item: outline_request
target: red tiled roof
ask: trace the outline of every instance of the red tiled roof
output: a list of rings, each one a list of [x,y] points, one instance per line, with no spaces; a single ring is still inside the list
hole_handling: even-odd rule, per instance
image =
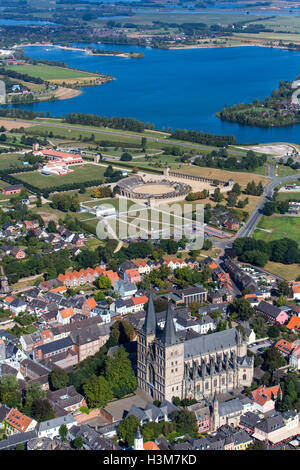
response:
[[[134,305],[144,304],[148,302],[148,300],[147,296],[140,296],[138,297],[131,297],[132,301],[133,301]]]
[[[60,311],[60,313],[63,319],[66,318],[68,318],[74,315],[74,311],[72,307],[71,307],[64,309]]]
[[[280,386],[281,385],[277,385],[272,387],[266,387],[262,385],[256,389],[251,392],[253,400],[258,404],[262,406],[268,401],[273,399],[274,398],[276,399],[279,392]]]
[[[87,298],[87,302],[90,308],[92,309],[96,307],[97,305],[97,304],[94,298],[92,297],[88,299]]]
[[[292,316],[289,322],[286,326],[287,328],[291,330],[292,329],[299,330],[300,328],[300,317],[294,316]]]
[[[17,410],[13,408],[12,408],[6,418],[5,421],[10,425],[16,429],[21,432],[26,432],[27,429],[32,422],[33,420],[27,416],[21,413]]]

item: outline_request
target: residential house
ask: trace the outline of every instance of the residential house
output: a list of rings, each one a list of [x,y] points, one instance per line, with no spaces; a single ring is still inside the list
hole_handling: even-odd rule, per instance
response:
[[[69,324],[71,319],[74,315],[75,313],[72,307],[71,307],[59,311],[56,318],[58,322],[64,324]]]
[[[75,411],[81,407],[86,406],[86,402],[84,397],[77,392],[73,386],[69,386],[55,391],[47,391],[46,397],[49,401],[53,409],[55,414],[57,417],[64,416]]]
[[[288,329],[295,333],[300,333],[300,318],[299,316],[295,316],[293,315],[290,319],[287,325],[286,326]]]
[[[285,430],[285,424],[282,415],[279,413],[274,413],[273,415],[269,416],[262,420],[257,422],[254,431],[253,437],[259,440],[264,441],[270,440],[280,434]]]
[[[41,437],[47,437],[52,439],[59,436],[59,430],[62,425],[66,426],[68,430],[73,426],[77,424],[77,422],[73,416],[74,415],[68,414],[63,416],[62,416],[46,421],[39,423],[37,427],[38,436]]]
[[[289,363],[290,365],[298,370],[300,370],[300,345],[297,345],[292,351],[289,358]]]
[[[281,325],[285,324],[288,320],[289,318],[287,314],[284,310],[269,303],[263,300],[262,300],[256,308],[257,312],[261,313],[268,321],[272,321],[274,323]]]
[[[124,300],[124,299],[128,299],[136,294],[137,290],[136,284],[135,283],[131,283],[127,281],[121,280],[120,280],[115,283],[113,287],[115,292]]]
[[[13,246],[10,253],[11,255],[12,256],[17,259],[22,259],[26,257],[26,253],[21,249],[18,247],[14,246],[14,248]]]
[[[277,398],[280,389],[280,385],[276,385],[271,387],[267,387],[262,385],[251,392],[250,396],[253,401],[256,410],[262,413],[265,413],[274,409],[275,407],[275,401]]]
[[[125,271],[124,276],[124,281],[127,281],[131,283],[137,283],[141,282],[141,277],[139,271],[136,269],[129,269]]]
[[[36,428],[37,422],[33,419],[27,416],[12,407],[5,419],[5,431],[6,435],[11,436],[9,435],[20,433],[32,431]]]

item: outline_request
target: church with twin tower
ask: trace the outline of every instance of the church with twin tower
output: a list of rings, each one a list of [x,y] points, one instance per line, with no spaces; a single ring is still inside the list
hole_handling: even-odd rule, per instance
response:
[[[206,398],[210,399],[216,394],[224,393],[250,386],[253,378],[254,363],[253,358],[247,357],[247,344],[239,331],[233,328],[218,332],[205,335],[177,335],[173,318],[173,310],[171,304],[168,304],[164,326],[160,327],[157,322],[152,293],[150,292],[144,325],[137,332],[137,376],[139,388],[145,391],[155,400],[163,401],[165,399],[171,401],[173,397],[196,399]]]

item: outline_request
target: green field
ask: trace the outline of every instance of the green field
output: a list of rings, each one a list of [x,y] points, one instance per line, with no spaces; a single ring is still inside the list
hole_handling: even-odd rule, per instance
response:
[[[300,192],[289,191],[287,192],[279,192],[277,198],[278,201],[284,201],[289,200],[296,201],[300,201]]]
[[[40,78],[47,81],[64,80],[71,80],[85,78],[90,78],[94,77],[98,75],[97,73],[91,73],[79,70],[78,70],[55,66],[50,66],[42,64],[37,65],[17,65],[6,67],[7,70],[12,70],[19,73],[28,75],[36,78]]]
[[[22,162],[18,159],[24,157],[20,154],[8,153],[6,154],[0,154],[0,171],[13,167],[20,167],[22,166]]]
[[[79,167],[74,167],[74,171],[68,174],[64,175],[51,175],[49,176],[43,175],[37,171],[20,174],[17,174],[16,177],[20,180],[33,185],[41,189],[56,186],[67,184],[76,183],[83,183],[86,181],[100,179],[105,181],[104,173],[107,167],[103,167],[90,164],[86,164]]]
[[[263,240],[267,242],[274,240],[278,240],[284,238],[289,238],[294,240],[300,245],[300,217],[273,215],[268,217],[263,216],[259,222],[253,236],[257,240]]]

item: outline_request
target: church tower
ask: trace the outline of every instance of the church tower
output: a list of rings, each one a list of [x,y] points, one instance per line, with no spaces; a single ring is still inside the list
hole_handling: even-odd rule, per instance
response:
[[[143,443],[143,437],[140,430],[139,426],[138,426],[136,434],[134,441],[134,450],[144,450]]]
[[[155,338],[157,326],[156,316],[155,311],[152,292],[150,291],[144,325],[137,333],[137,372],[138,386],[154,397],[154,393],[150,386],[154,379],[154,368],[153,345]]]
[[[165,324],[163,329],[158,328],[152,294],[150,291],[144,326],[137,333],[137,370],[138,386],[149,394],[153,399],[163,401],[164,399],[171,400],[175,396],[182,398],[182,380],[184,373],[184,344],[177,337],[173,319],[173,312],[170,302],[168,305]]]
[[[165,325],[163,330],[158,340],[159,353],[163,359],[162,362],[162,366],[161,370],[162,378],[164,398],[170,401],[175,397],[183,398],[183,392],[182,381],[184,374],[184,343],[177,338],[173,317],[173,310],[170,302],[168,304]]]

